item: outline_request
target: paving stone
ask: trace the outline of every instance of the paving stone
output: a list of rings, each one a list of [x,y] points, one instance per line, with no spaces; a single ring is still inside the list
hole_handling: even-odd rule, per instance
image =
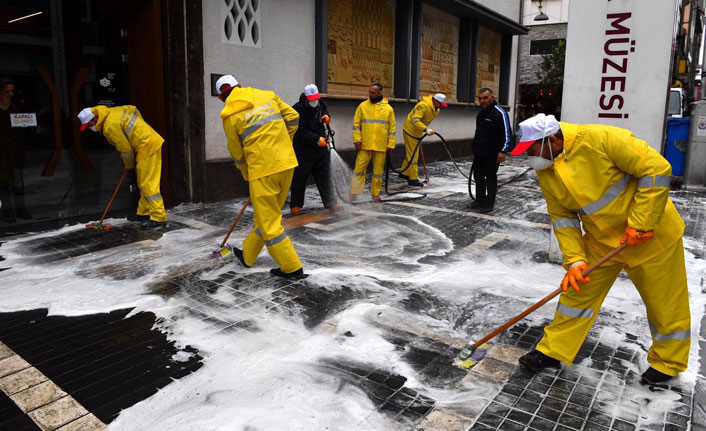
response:
[[[469,420],[443,412],[435,409],[425,417],[423,421],[418,425],[417,430],[422,431],[466,431],[471,424]]]
[[[15,354],[11,349],[4,344],[0,342],[0,360],[7,358]]]
[[[478,374],[490,379],[493,380],[502,382],[508,379],[515,369],[515,366],[503,361],[488,357],[480,361],[477,365],[472,368],[472,373]]]
[[[518,359],[522,356],[527,353],[527,350],[520,349],[515,347],[506,345],[496,344],[489,349],[487,353],[487,358],[491,358],[508,363],[514,365],[518,363]]]
[[[55,431],[102,431],[107,430],[107,426],[99,420],[92,414],[88,414],[88,415],[81,417],[58,429]]]
[[[14,355],[1,360],[0,361],[0,378],[4,377],[30,367],[31,365],[19,356],[18,355]]]
[[[0,378],[0,390],[11,396],[16,393],[47,380],[45,376],[35,368],[28,368],[13,374]]]
[[[636,425],[624,421],[619,419],[615,419],[612,424],[612,428],[610,429],[621,431],[632,431],[636,429]]]
[[[60,389],[57,385],[50,381],[46,381],[10,396],[12,399],[25,413],[47,404],[65,396],[66,396],[66,393]]]
[[[89,412],[71,397],[65,397],[46,405],[28,413],[34,421],[44,430],[53,430],[69,423],[87,414]]]

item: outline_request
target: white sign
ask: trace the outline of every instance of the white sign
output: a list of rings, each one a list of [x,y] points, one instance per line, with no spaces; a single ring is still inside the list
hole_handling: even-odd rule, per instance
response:
[[[11,128],[35,127],[38,125],[35,113],[10,113],[11,123]]]
[[[698,116],[697,129],[697,136],[706,136],[706,116]]]
[[[639,138],[644,140],[653,148],[660,152],[662,147],[666,110],[666,103],[670,81],[670,63],[678,0],[571,0],[569,8],[569,14],[562,107],[562,121],[580,124],[606,124],[629,129]]]

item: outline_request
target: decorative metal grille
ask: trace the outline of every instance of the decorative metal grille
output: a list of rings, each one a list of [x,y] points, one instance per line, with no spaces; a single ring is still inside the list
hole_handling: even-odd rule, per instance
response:
[[[261,48],[260,25],[260,0],[221,0],[221,6],[222,42],[236,45]]]

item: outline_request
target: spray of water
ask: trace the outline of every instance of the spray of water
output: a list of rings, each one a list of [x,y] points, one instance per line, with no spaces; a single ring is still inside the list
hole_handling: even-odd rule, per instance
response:
[[[331,161],[331,177],[334,190],[339,199],[343,202],[347,202],[347,200],[349,193],[352,175],[352,171],[345,162],[338,154],[335,149],[331,149],[330,153]]]

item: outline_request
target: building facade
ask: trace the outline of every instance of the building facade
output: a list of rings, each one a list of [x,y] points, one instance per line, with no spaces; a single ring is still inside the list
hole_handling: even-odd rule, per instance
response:
[[[426,94],[445,92],[450,105],[433,124],[451,144],[454,154],[469,154],[478,110],[474,97],[481,86],[495,89],[497,100],[513,113],[517,80],[518,36],[527,32],[520,22],[522,4],[513,0],[379,0],[93,0],[16,0],[0,10],[4,22],[41,10],[43,14],[17,21],[22,25],[0,24],[0,42],[14,60],[0,65],[0,75],[14,80],[17,91],[32,95],[18,109],[37,113],[40,126],[23,130],[20,147],[33,148],[32,156],[25,154],[23,194],[30,212],[50,220],[100,213],[118,181],[122,168],[118,153],[97,134],[79,132],[75,115],[82,107],[97,104],[138,106],[147,122],[164,137],[162,192],[169,207],[182,202],[208,202],[246,195],[248,189],[229,156],[219,114],[223,104],[216,96],[214,82],[223,74],[234,74],[242,85],[275,91],[286,102],[294,105],[306,84],[316,83],[329,106],[338,150],[346,160],[354,160],[351,127],[355,107],[367,97],[368,84],[377,80],[385,86],[384,93],[395,110],[399,129],[414,104]],[[115,208],[130,208],[132,198],[127,191],[120,193]],[[395,157],[401,160],[403,139],[400,132]],[[45,137],[41,145],[31,144],[28,135]],[[433,160],[436,148],[426,145]]]
[[[538,113],[553,114],[560,117],[561,107],[561,94],[548,86],[542,84],[539,76],[540,66],[544,60],[544,56],[552,54],[559,43],[565,44],[568,26],[568,14],[570,0],[523,0],[522,24],[528,29],[528,34],[520,36],[517,105],[517,118],[518,122]]]

